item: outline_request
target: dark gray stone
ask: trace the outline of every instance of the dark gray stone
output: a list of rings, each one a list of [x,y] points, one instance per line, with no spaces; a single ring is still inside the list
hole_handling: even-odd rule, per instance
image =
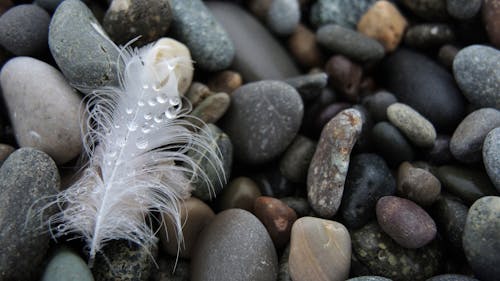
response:
[[[457,19],[464,20],[473,18],[477,14],[481,8],[482,0],[447,0],[446,2],[447,6],[447,10],[449,14],[453,17]]]
[[[429,163],[437,165],[442,165],[451,163],[455,160],[451,153],[449,146],[450,144],[450,136],[446,135],[438,135],[435,142],[433,147],[425,150],[423,150],[424,157]]]
[[[72,251],[67,248],[62,248],[58,249],[46,267],[43,275],[41,281],[66,281],[69,279],[76,281],[94,281],[92,274],[86,262],[82,258]]]
[[[450,196],[441,196],[433,206],[433,216],[441,232],[451,245],[456,249],[462,251],[462,237],[468,211],[468,207],[457,198]]]
[[[297,0],[275,0],[271,2],[269,9],[267,13],[267,24],[272,31],[278,35],[283,36],[287,36],[293,33],[299,23],[301,13],[299,4]]]
[[[223,130],[229,135],[235,150],[235,157],[242,162],[252,164],[258,164],[266,162],[280,155],[293,140],[301,124],[303,113],[303,104],[300,96],[294,88],[283,82],[275,81],[261,81],[244,85],[233,92],[230,108],[222,120]]]
[[[300,135],[298,135],[283,155],[280,161],[280,170],[284,177],[293,182],[298,183],[302,183],[306,182],[307,175],[307,171],[311,160],[314,154],[316,147],[316,143],[310,139]]]
[[[306,199],[302,197],[286,197],[279,199],[282,201],[295,211],[297,215],[298,218],[305,216],[311,215],[312,211],[307,200],[308,199]]]
[[[481,161],[483,144],[487,134],[493,129],[500,126],[500,111],[492,108],[482,108],[471,113],[466,117],[463,120],[456,129],[450,141],[450,150],[454,157],[460,161],[466,163],[476,163]]]
[[[283,252],[279,260],[279,270],[278,277],[277,281],[292,281],[290,276],[289,269],[289,263],[288,263],[290,251],[290,245],[288,245]]]
[[[345,190],[343,196],[341,207],[341,214],[344,220],[344,224],[350,229],[356,229],[361,227],[368,223],[371,219],[375,218],[375,207],[378,200],[381,197],[395,194],[396,190],[396,182],[385,162],[381,157],[375,154],[360,154],[353,157],[349,165],[349,169],[345,184]]]
[[[353,30],[334,24],[329,24],[323,26],[316,31],[316,38],[319,44],[320,44],[332,52],[344,55],[354,60],[362,62],[373,61],[378,61],[385,55],[384,47],[377,41]]]
[[[392,280],[384,277],[376,276],[362,276],[360,277],[352,278],[345,281],[390,281]]]
[[[252,280],[257,281],[272,281],[276,280],[278,272],[278,258],[272,241],[265,227],[255,216],[248,212],[240,209],[231,209],[219,213],[214,219],[201,233],[191,262],[191,281],[231,280],[238,281]]]
[[[7,50],[17,56],[30,56],[41,55],[48,47],[47,42],[48,28],[50,21],[50,16],[45,10],[36,5],[28,4],[23,4],[11,8],[1,15],[0,20],[0,44]]]
[[[0,280],[33,280],[38,278],[41,270],[40,266],[44,260],[49,244],[50,236],[47,225],[40,225],[46,222],[49,216],[53,215],[55,210],[51,208],[44,211],[44,218],[34,217],[32,212],[29,217],[29,212],[37,211],[49,203],[48,196],[53,196],[58,192],[60,181],[58,171],[54,162],[47,154],[32,148],[20,148],[10,155],[0,168],[0,226],[0,250]]]
[[[321,92],[326,86],[328,82],[328,77],[326,73],[321,72],[321,73],[308,74],[295,77],[288,78],[282,81],[288,84],[295,88],[299,93],[304,101],[312,100],[319,96]]]
[[[227,31],[234,44],[235,50],[235,56],[231,68],[241,74],[244,80],[248,82],[269,79],[282,79],[299,75],[299,71],[285,49],[279,44],[265,27],[256,19],[241,8],[233,3],[221,2],[207,2],[206,4],[216,18]]]
[[[397,102],[397,98],[392,94],[386,91],[380,91],[372,95],[370,95],[363,99],[362,103],[363,105],[374,119],[375,122],[385,121],[387,118],[386,112],[388,107],[392,104]]]
[[[441,274],[443,275],[438,275],[428,279],[425,281],[479,281],[476,279],[468,276],[456,274]]]
[[[414,153],[411,145],[408,141],[399,130],[388,122],[379,122],[373,127],[372,132],[372,138],[375,147],[379,154],[386,160],[389,165],[394,166],[398,166],[401,162],[406,161],[412,161],[414,157]]]
[[[420,17],[427,20],[432,21],[440,21],[448,18],[446,3],[447,0],[398,0],[398,2],[401,2],[415,14]]]
[[[45,9],[46,11],[51,12],[55,11],[59,4],[63,2],[65,0],[35,0],[33,3]]]
[[[117,74],[119,50],[107,36],[92,13],[83,2],[76,0],[66,0],[60,4],[52,18],[49,29],[49,45],[52,55],[60,69],[71,84],[86,89],[118,84]]]
[[[224,28],[214,17],[210,11],[201,0],[170,0],[173,15],[172,26],[172,31],[175,37],[187,45],[191,52],[197,66],[208,71],[217,71],[225,69],[232,63],[235,53],[235,47],[230,37]]]
[[[424,24],[418,24],[411,27],[406,31],[404,39],[405,44],[409,46],[414,48],[427,49],[438,47],[445,44],[453,42],[455,38],[455,34],[453,29],[447,24],[426,23]]]
[[[463,246],[466,257],[474,273],[480,280],[489,281],[497,280],[500,275],[500,267],[497,265],[500,258],[500,203],[500,197],[496,196],[487,196],[476,201],[469,210],[464,230],[463,239]]]
[[[319,0],[314,3],[311,9],[310,16],[310,21],[317,27],[327,24],[335,23],[348,28],[355,29],[358,22],[362,15],[368,10],[370,6],[376,2],[376,0],[360,0],[356,1],[348,0]]]
[[[500,128],[496,128],[489,133],[486,137],[483,146],[483,160],[485,168],[492,182],[495,186],[498,192],[500,192]]]
[[[494,48],[480,45],[472,45],[461,50],[456,56],[453,63],[453,72],[458,85],[467,99],[473,104],[482,107],[492,107],[500,109],[500,76],[500,51]]]

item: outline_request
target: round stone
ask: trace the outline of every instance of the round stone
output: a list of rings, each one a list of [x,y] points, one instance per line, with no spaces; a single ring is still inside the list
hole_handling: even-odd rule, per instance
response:
[[[390,105],[397,102],[397,98],[392,94],[386,91],[379,91],[374,94],[366,97],[362,100],[363,106],[367,109],[370,114],[374,119],[374,121],[378,122],[387,120],[387,114],[386,116],[387,109]]]
[[[492,107],[500,110],[500,91],[497,90],[500,88],[500,62],[500,51],[494,48],[480,45],[472,45],[461,50],[456,56],[453,63],[453,72],[457,83],[466,98],[473,104],[482,107]]]
[[[293,33],[298,24],[300,20],[300,9],[299,5],[298,0],[275,0],[271,2],[269,9],[267,13],[267,24],[272,31],[277,34],[281,36],[287,36]]]
[[[464,20],[473,18],[477,14],[481,8],[482,2],[481,0],[447,0],[446,2],[447,6],[447,10],[449,14],[453,17],[457,19]]]
[[[495,281],[500,274],[500,267],[497,265],[500,258],[500,197],[496,196],[487,196],[476,201],[469,210],[464,230],[463,239],[463,246],[466,257],[475,274],[480,280]]]
[[[290,146],[287,149],[283,155],[280,161],[280,170],[284,177],[293,182],[298,183],[302,183],[306,182],[307,176],[307,171],[315,151],[316,147],[316,143],[310,139],[301,135],[297,135],[297,136]]]
[[[261,81],[247,84],[239,88],[232,94],[231,105],[223,120],[223,129],[230,137],[235,149],[235,156],[240,162],[251,164],[259,164],[267,162],[280,155],[293,140],[298,131],[301,124],[303,113],[303,104],[300,96],[294,88],[283,82],[275,81]]]
[[[267,230],[277,249],[283,249],[289,241],[292,227],[297,218],[295,211],[289,207],[282,201],[273,197],[261,196],[256,199],[254,205],[254,212],[256,217],[263,223]]]
[[[48,29],[50,21],[50,16],[45,10],[36,5],[30,4],[22,4],[11,8],[1,15],[0,20],[0,45],[16,56],[31,56],[40,55],[47,50],[48,45]]]
[[[328,24],[335,23],[348,28],[355,29],[358,22],[361,17],[376,0],[361,0],[357,1],[343,0],[318,0],[312,5],[310,13],[310,20],[312,24],[318,27]]]
[[[59,248],[49,262],[45,270],[41,279],[43,281],[65,281],[69,279],[73,280],[84,281],[94,281],[92,273],[86,263],[82,258],[72,251],[66,248]]]
[[[415,48],[424,49],[428,49],[441,46],[445,44],[452,43],[455,39],[455,35],[453,29],[449,25],[445,24],[426,23],[424,24],[418,24],[411,27],[406,31],[404,39],[405,44],[411,47]]]
[[[219,210],[225,210],[233,208],[237,208],[246,210],[253,213],[254,207],[254,202],[257,197],[262,196],[258,186],[254,181],[249,178],[245,177],[239,177],[232,180],[224,189],[221,195],[218,200]]]
[[[200,236],[191,261],[191,280],[196,281],[226,280],[243,281],[247,280],[264,281],[272,281],[276,280],[278,271],[278,258],[272,241],[264,226],[255,216],[248,212],[240,209],[231,209],[219,213],[214,219],[203,231]]]
[[[423,169],[414,167],[409,162],[404,162],[399,166],[397,186],[398,192],[401,196],[411,200],[422,206],[429,206],[439,197],[441,190],[441,184],[437,178],[431,173]]]
[[[483,160],[485,168],[492,182],[495,186],[498,192],[500,192],[500,128],[496,128],[489,133],[486,137],[483,146]]]
[[[374,143],[376,149],[381,156],[383,156],[387,163],[396,168],[401,162],[406,161],[412,161],[414,157],[414,153],[412,147],[408,141],[398,129],[391,124],[387,122],[379,122],[373,127],[372,132],[372,139]]]
[[[432,147],[436,139],[436,132],[432,124],[424,117],[414,109],[402,103],[394,103],[387,108],[387,116],[390,122],[403,132],[408,138],[411,141],[416,145],[422,147]]]

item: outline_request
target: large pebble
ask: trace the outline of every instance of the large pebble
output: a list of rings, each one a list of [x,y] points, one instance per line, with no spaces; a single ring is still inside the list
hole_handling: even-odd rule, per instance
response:
[[[222,2],[207,2],[206,4],[209,8],[215,17],[227,31],[234,44],[235,55],[232,68],[240,73],[245,81],[256,81],[266,79],[281,79],[299,75],[299,71],[285,50],[262,24],[240,7],[232,3]]]
[[[382,230],[376,223],[370,223],[362,228],[351,233],[352,245],[352,251],[357,260],[368,269],[371,274],[382,276],[395,280],[407,281],[424,280],[434,275],[439,272],[441,265],[442,255],[436,243],[432,243],[419,249],[407,249],[400,246],[386,234]]]
[[[440,21],[448,18],[446,3],[446,0],[400,0],[397,2],[401,2],[416,15],[424,19],[432,21],[437,20],[435,21]]]
[[[500,128],[496,128],[489,133],[486,137],[483,146],[483,160],[485,168],[492,182],[495,186],[498,192],[500,192]]]
[[[447,0],[446,2],[447,6],[447,10],[449,14],[453,17],[457,19],[464,20],[473,18],[480,10],[483,1],[479,0]]]
[[[452,246],[456,249],[462,251],[462,237],[468,211],[468,207],[463,202],[456,198],[451,196],[440,196],[440,197],[433,206],[433,216],[441,233]]]
[[[299,5],[298,0],[275,0],[271,2],[269,9],[267,13],[267,24],[272,31],[277,34],[281,36],[287,36],[294,32],[295,29],[299,23],[300,19],[300,9]]]
[[[93,88],[118,84],[118,64],[119,50],[107,36],[92,13],[83,2],[76,0],[66,0],[59,5],[52,18],[49,28],[49,46],[53,57],[64,75],[70,83],[83,88]]]
[[[401,162],[406,161],[411,161],[414,157],[414,153],[412,147],[408,141],[398,129],[391,124],[387,122],[379,122],[373,127],[372,132],[372,138],[376,149],[380,155],[384,157],[388,164],[392,166],[398,166]]]
[[[267,230],[277,249],[283,249],[289,241],[292,227],[297,218],[295,211],[282,201],[272,197],[262,196],[255,199],[254,210],[255,216],[263,223]]]
[[[30,57],[18,57],[9,61],[2,69],[0,76],[0,83],[18,144],[22,147],[35,147],[49,154],[57,163],[62,164],[76,157],[81,151],[82,144],[80,133],[80,109],[81,98],[68,84],[62,74],[46,63]]]
[[[192,53],[194,59],[200,68],[210,71],[215,71],[222,70],[230,66],[234,57],[235,51],[235,47],[230,37],[221,24],[219,24],[210,11],[201,0],[171,0],[172,12],[172,32],[179,40],[187,45]]]
[[[404,133],[408,138],[411,141],[416,145],[422,147],[432,147],[436,139],[436,132],[432,124],[413,108],[401,103],[394,103],[387,108],[387,117],[389,121]]]
[[[50,236],[47,229],[40,228],[40,219],[45,220],[55,212],[52,208],[45,211],[43,218],[32,217],[33,213],[29,213],[32,208],[40,208],[49,203],[47,198],[56,194],[59,188],[59,176],[57,168],[53,160],[45,153],[32,148],[21,148],[13,152],[0,168],[0,222],[0,250],[0,280],[33,280],[38,278],[45,255],[49,246]]]
[[[275,81],[261,81],[247,84],[239,88],[232,94],[231,105],[223,120],[223,128],[230,137],[235,149],[235,157],[242,162],[252,164],[258,164],[267,162],[282,153],[293,140],[301,124],[303,113],[303,104],[300,96],[294,88],[283,82]]]
[[[335,215],[340,205],[347,173],[351,151],[361,132],[363,122],[361,113],[355,109],[348,109],[341,112],[330,121],[324,128],[309,168],[307,181],[308,199],[314,211],[324,218],[330,218]]]
[[[345,223],[348,228],[359,228],[363,226],[375,217],[375,207],[378,199],[384,196],[393,195],[396,190],[396,182],[383,158],[375,154],[360,154],[353,157],[349,164],[349,169],[346,180],[344,193],[341,206],[341,213]]]
[[[453,72],[456,80],[464,95],[472,104],[483,107],[491,107],[500,109],[500,76],[500,51],[494,48],[480,45],[472,45],[461,50],[456,56],[453,63]]]
[[[490,41],[496,48],[500,48],[500,21],[498,20],[500,16],[500,2],[497,0],[484,0],[482,10],[482,18],[485,24],[485,28],[489,36]]]
[[[88,267],[86,263],[82,258],[72,251],[66,248],[62,248],[57,250],[45,269],[41,281],[66,281],[70,280],[79,281],[94,281],[92,274]]]
[[[297,135],[297,136],[290,146],[287,149],[283,155],[280,161],[280,170],[284,177],[293,182],[300,183],[306,182],[307,178],[307,171],[315,151],[316,143],[310,139],[301,135]]]
[[[278,271],[278,258],[272,241],[264,226],[255,216],[248,212],[240,209],[232,209],[219,213],[213,220],[202,232],[195,249],[191,263],[191,281],[227,280],[240,281],[250,280],[261,281],[272,281],[276,280]]]
[[[345,227],[341,224],[333,221],[310,217],[303,217],[295,222],[292,229],[289,262],[289,266],[290,276],[292,280],[310,281],[342,281],[348,279],[351,257],[351,242],[349,233]]]
[[[384,61],[381,72],[384,76],[383,78],[389,91],[395,95],[400,102],[407,104],[413,108],[433,123],[436,129],[441,132],[445,131],[449,132],[455,129],[456,125],[462,120],[464,113],[464,98],[456,86],[452,76],[448,72],[433,61],[426,57],[418,53],[405,49],[400,49]]]
[[[493,129],[500,126],[500,111],[492,108],[482,108],[471,113],[461,122],[454,132],[450,142],[450,150],[454,157],[460,161],[466,163],[476,163],[481,161],[483,143],[488,133]]]
[[[235,208],[243,209],[253,213],[254,207],[254,202],[261,194],[259,187],[253,180],[247,177],[239,177],[232,180],[224,189],[220,196],[218,201],[219,209],[224,210]]]
[[[317,28],[326,24],[335,23],[348,28],[355,29],[356,25],[360,18],[376,0],[361,0],[357,1],[343,0],[319,0],[312,5],[310,15],[310,20]]]
[[[480,280],[491,281],[497,280],[500,275],[500,267],[497,265],[500,258],[500,197],[496,196],[487,196],[476,201],[469,210],[464,230],[463,239],[463,246],[466,257],[475,274]]]
[[[36,5],[30,4],[24,4],[13,7],[1,15],[0,20],[0,45],[1,45],[10,52],[18,56],[28,56],[41,55],[48,47],[47,42],[48,28],[50,21],[50,16],[45,10]]]
[[[384,56],[384,47],[377,41],[353,30],[334,24],[329,24],[323,26],[317,30],[316,35],[319,43],[332,52],[344,55],[354,60],[362,62],[372,61],[376,61],[380,59]]]
[[[398,192],[401,196],[411,200],[422,206],[429,206],[437,199],[441,191],[441,184],[437,178],[433,174],[426,170],[420,168],[414,167],[408,162],[403,162],[399,167],[397,185]]]

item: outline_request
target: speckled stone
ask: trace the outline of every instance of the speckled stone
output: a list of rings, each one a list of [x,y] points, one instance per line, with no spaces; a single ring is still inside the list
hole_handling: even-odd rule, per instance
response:
[[[275,0],[271,2],[267,15],[266,20],[267,24],[272,31],[278,35],[283,36],[287,36],[293,33],[299,22],[301,13],[299,5],[298,0]]]
[[[441,191],[441,184],[437,178],[431,173],[423,169],[412,166],[409,162],[403,162],[399,167],[398,172],[397,189],[399,194],[403,197],[411,200],[422,206],[429,206],[437,199]]]
[[[452,246],[459,251],[463,251],[462,242],[463,233],[468,211],[468,207],[460,200],[458,198],[447,195],[439,198],[433,206],[433,216],[441,233]]]
[[[352,246],[352,250],[357,260],[371,272],[371,274],[383,276],[395,280],[407,281],[424,280],[438,273],[441,265],[442,255],[436,242],[419,249],[406,249],[400,246],[386,234],[382,230],[376,223],[371,223],[358,230],[351,232]]]
[[[272,281],[276,280],[278,272],[278,258],[272,241],[264,226],[255,216],[248,212],[240,209],[231,209],[219,213],[211,223],[204,229],[199,238],[191,263],[191,281],[212,281],[226,280],[243,281],[247,280],[262,281]]]
[[[438,275],[428,279],[425,281],[479,281],[476,279],[465,275],[453,274],[441,274],[443,275]]]
[[[445,24],[427,23],[410,26],[405,34],[404,41],[406,45],[415,48],[424,49],[428,49],[451,43],[455,40],[455,34],[453,29],[449,25]]]
[[[500,128],[496,128],[489,133],[486,137],[483,146],[483,152],[482,150],[483,158],[483,162],[488,175],[492,182],[495,186],[498,192],[500,192]]]
[[[351,150],[360,134],[363,121],[361,114],[357,109],[346,109],[333,118],[324,128],[308,171],[307,185],[308,199],[314,211],[324,218],[330,218],[335,215],[340,205],[344,188],[344,184],[348,169]]]
[[[432,147],[436,139],[436,132],[432,124],[424,117],[414,109],[402,103],[394,103],[387,108],[387,116],[390,122],[403,132],[413,144],[422,147]]]
[[[446,2],[447,6],[447,10],[449,14],[453,17],[457,19],[464,20],[473,18],[480,11],[481,7],[483,1],[479,0],[447,0]]]
[[[500,275],[500,267],[497,265],[500,258],[500,219],[500,197],[496,196],[487,196],[476,201],[470,208],[468,213],[463,236],[463,246],[466,257],[475,274],[480,280],[491,281],[497,280]]]
[[[392,166],[398,166],[401,162],[406,161],[412,161],[414,157],[414,153],[412,147],[408,141],[398,129],[391,124],[387,122],[379,122],[373,127],[372,132],[372,138],[375,147],[379,154],[384,157],[388,164]]]
[[[117,72],[119,52],[115,45],[107,37],[96,19],[84,3],[78,0],[67,0],[60,4],[53,16],[49,28],[49,35],[48,39],[50,50],[57,64],[66,78],[73,84],[87,88],[93,88],[118,84]]]
[[[209,10],[201,0],[171,0],[170,3],[172,7],[172,23],[171,28],[174,36],[187,45],[191,52],[197,66],[208,71],[215,71],[222,70],[230,66],[233,60],[235,52],[235,47],[230,37],[223,27],[214,17]]]
[[[60,179],[56,165],[52,159],[45,153],[32,148],[20,148],[13,153],[3,164],[0,169],[0,225],[3,225],[0,229],[0,249],[0,280],[33,280],[38,278],[45,255],[49,246],[50,236],[49,232],[39,232],[40,219],[44,220],[53,215],[56,210],[52,208],[45,211],[43,218],[33,217],[27,220],[30,208],[40,208],[49,202],[48,197],[53,196],[58,192]]]
[[[53,257],[50,260],[42,276],[41,281],[65,281],[69,280],[80,281],[94,281],[92,273],[86,263],[82,258],[72,251],[66,248],[62,248],[57,250]]]
[[[500,1],[496,0],[484,0],[483,3],[482,14],[482,18],[485,24],[485,28],[488,34],[489,38],[491,42],[496,48],[500,48],[500,21],[498,20],[500,17]]]
[[[281,154],[292,141],[298,131],[301,124],[303,113],[303,104],[300,96],[294,88],[283,82],[275,81],[261,81],[247,84],[239,88],[232,94],[230,107],[222,121],[222,128],[230,137],[235,149],[235,156],[239,161],[250,164],[260,164],[271,160]]]
[[[316,147],[316,143],[310,139],[304,136],[298,135],[297,136],[290,146],[287,149],[283,155],[280,161],[280,170],[284,177],[293,182],[298,183],[302,183],[306,182],[307,178],[307,171],[315,151]]]
[[[357,1],[345,0],[318,0],[312,5],[310,13],[310,20],[317,28],[326,24],[335,23],[348,28],[355,29],[358,22],[361,17],[376,0],[361,0]]]
[[[500,51],[494,48],[480,45],[472,45],[461,50],[456,56],[453,63],[453,72],[457,83],[466,98],[473,104],[482,107],[491,107],[500,109],[500,83],[500,57]]]
[[[387,120],[387,114],[386,116],[387,109],[390,105],[397,102],[397,98],[392,94],[386,91],[381,90],[377,92],[372,95],[369,95],[362,100],[363,105],[374,119],[374,121],[378,122]]]
[[[254,203],[255,199],[262,195],[257,184],[251,179],[247,177],[239,177],[234,179],[226,186],[218,199],[218,205],[220,210],[225,210],[233,208],[237,208],[246,210],[253,213]]]
[[[422,18],[426,20],[434,21],[434,20],[438,21],[443,20],[448,18],[446,2],[448,0],[400,0],[400,2],[413,12],[413,13]]]

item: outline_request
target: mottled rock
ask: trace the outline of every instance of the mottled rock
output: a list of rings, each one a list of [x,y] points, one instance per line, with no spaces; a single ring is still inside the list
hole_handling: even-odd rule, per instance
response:
[[[235,208],[243,209],[253,213],[255,199],[262,195],[258,186],[252,179],[245,177],[239,177],[232,180],[224,189],[218,201],[219,209],[224,210]]]
[[[448,18],[446,2],[448,0],[400,0],[397,2],[401,2],[416,15],[426,20],[434,21],[435,20],[440,21]]]
[[[330,121],[323,130],[317,147],[309,168],[307,181],[308,199],[312,207],[321,217],[328,218],[333,217],[338,210],[344,188],[344,184],[348,168],[351,150],[360,134],[362,125],[362,117],[360,111],[353,109],[348,109],[341,112]]]
[[[436,132],[432,124],[418,112],[412,108],[402,103],[394,103],[387,108],[387,117],[389,121],[404,133],[413,144],[422,147],[433,147],[436,137]]]
[[[72,251],[66,248],[62,248],[57,250],[53,257],[50,260],[45,270],[41,279],[43,281],[65,281],[69,280],[80,281],[94,281],[92,273],[89,269],[86,263],[82,258]]]
[[[303,217],[296,221],[292,229],[290,248],[289,265],[290,276],[292,280],[311,281],[339,281],[347,279],[349,273],[351,254],[351,242],[349,233],[345,227],[341,224],[333,221],[310,217]]]
[[[297,220],[297,216],[294,210],[287,206],[285,203],[278,199],[265,196],[260,196],[254,202],[254,214],[263,224],[266,228],[277,249],[283,249],[289,241],[293,223]]]
[[[429,206],[437,199],[440,194],[441,188],[441,184],[437,178],[431,173],[423,169],[414,167],[409,162],[403,162],[399,167],[398,172],[397,189],[399,194],[403,197],[411,200],[422,206]]]
[[[453,17],[457,19],[464,20],[473,18],[477,14],[481,8],[482,2],[481,0],[447,0],[446,2],[447,6],[447,10],[449,14]]]
[[[361,66],[351,61],[347,58],[341,55],[335,55],[330,58],[327,62],[325,66],[325,72],[328,74],[329,80],[331,84],[338,94],[345,98],[350,102],[357,102],[359,97],[359,90],[363,74],[363,70]]]
[[[276,280],[278,271],[278,261],[276,252],[272,241],[265,228],[259,220],[249,212],[239,209],[232,209],[219,213],[213,220],[202,232],[193,255],[191,265],[192,273],[191,280],[195,281],[224,280],[245,281],[243,280],[270,281]]]
[[[379,122],[373,127],[372,132],[372,139],[374,143],[376,149],[381,156],[392,166],[398,166],[401,162],[406,161],[411,161],[414,157],[414,153],[411,145],[399,130],[388,122]]]
[[[491,42],[496,48],[500,48],[500,21],[498,20],[500,17],[500,2],[497,0],[484,0],[482,8],[482,18],[485,24],[485,28],[488,34],[489,38]]]
[[[315,151],[316,143],[310,139],[301,135],[297,135],[297,136],[290,146],[287,149],[283,155],[280,161],[280,170],[284,177],[293,182],[300,183],[306,182],[307,178],[307,171]]]
[[[267,24],[272,31],[278,35],[285,36],[292,34],[300,21],[300,9],[299,5],[298,0],[272,0],[267,15],[266,20]]]
[[[480,280],[495,281],[500,274],[500,268],[498,265],[500,250],[500,219],[500,197],[496,196],[487,196],[476,201],[469,210],[464,230],[463,239],[463,246],[466,257],[475,274]]]
[[[500,128],[496,128],[489,133],[486,137],[483,145],[483,149],[482,153],[483,157],[483,162],[487,173],[492,182],[495,186],[498,192],[500,192]]]
[[[375,93],[364,98],[362,101],[363,106],[367,109],[370,114],[374,119],[374,121],[378,122],[387,120],[387,114],[386,116],[387,109],[390,105],[397,102],[397,98],[392,94],[386,91],[381,90]]]
[[[348,28],[355,29],[356,25],[361,17],[376,0],[362,0],[358,1],[342,0],[318,0],[312,5],[310,13],[310,20],[317,28],[326,24],[335,23]]]
[[[241,75],[237,72],[229,70],[224,71],[220,72],[215,75],[208,81],[207,85],[211,91],[216,92],[221,92],[226,93],[230,95],[231,93],[242,85],[242,79]]]
[[[445,24],[427,23],[419,24],[412,26],[406,31],[404,39],[405,44],[409,46],[414,48],[427,49],[438,47],[445,44],[452,43],[455,39],[455,34],[453,29],[449,25]]]
[[[293,33],[288,40],[288,48],[295,59],[302,66],[307,68],[318,67],[322,66],[324,62],[324,58],[323,54],[316,41],[316,37],[314,32],[307,27],[301,24],[299,24]]]
[[[433,216],[437,224],[440,231],[455,249],[462,251],[462,241],[463,233],[468,211],[468,207],[461,201],[457,198],[450,196],[440,196],[440,197],[433,206]]]

